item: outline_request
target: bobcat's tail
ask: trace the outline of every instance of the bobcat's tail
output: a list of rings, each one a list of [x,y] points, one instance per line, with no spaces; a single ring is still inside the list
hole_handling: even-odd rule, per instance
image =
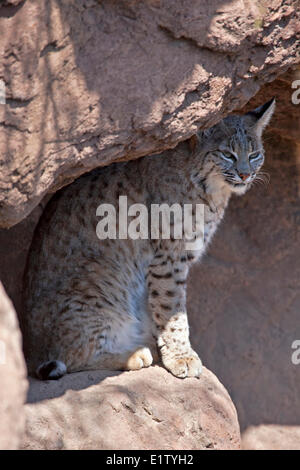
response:
[[[67,368],[65,364],[61,361],[57,360],[52,360],[54,361],[49,361],[45,362],[38,366],[37,370],[36,368],[36,373],[37,377],[41,380],[57,380],[62,377],[67,373]]]

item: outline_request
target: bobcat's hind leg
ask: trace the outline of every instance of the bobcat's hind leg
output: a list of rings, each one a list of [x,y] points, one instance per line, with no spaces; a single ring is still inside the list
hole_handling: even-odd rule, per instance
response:
[[[147,347],[139,347],[136,351],[131,354],[128,359],[126,365],[126,369],[129,370],[138,370],[145,367],[149,367],[152,363],[153,362],[153,358],[150,349]]]
[[[77,372],[85,370],[95,370],[99,369],[114,370],[138,370],[150,366],[153,362],[153,357],[149,348],[145,346],[141,346],[134,351],[119,354],[107,353],[103,353],[98,360],[92,362],[87,365],[81,365],[67,367],[62,361],[54,360],[45,362],[39,365],[36,371],[36,376],[41,380],[57,380],[64,376],[68,372]]]
[[[153,362],[153,357],[149,347],[145,346],[137,346],[134,350],[123,352],[125,353],[108,353],[104,352],[100,354],[97,360],[91,361],[85,369],[89,369],[91,370],[95,369],[118,370],[137,370],[141,369],[145,367],[149,367]]]

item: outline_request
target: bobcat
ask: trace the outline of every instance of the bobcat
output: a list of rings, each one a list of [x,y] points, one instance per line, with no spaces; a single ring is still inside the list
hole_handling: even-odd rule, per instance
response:
[[[57,193],[49,202],[37,227],[30,252],[26,272],[26,327],[25,331],[29,372],[34,373],[41,379],[57,379],[68,372],[97,369],[138,370],[160,360],[171,373],[178,377],[199,377],[202,365],[197,353],[191,348],[186,307],[186,281],[190,266],[201,257],[221,220],[232,193],[245,194],[258,176],[264,160],[262,132],[272,116],[275,105],[274,99],[242,116],[236,115],[229,116],[210,129],[198,133],[190,140],[180,143],[174,150],[128,162],[116,163],[104,168],[99,168],[83,176]],[[149,208],[152,204],[204,204],[204,233],[196,232],[195,243],[204,235],[204,242],[196,249],[187,249],[187,237],[163,239],[98,239],[96,232],[96,209],[103,202],[117,206],[121,195],[127,195],[128,204],[143,203]]]

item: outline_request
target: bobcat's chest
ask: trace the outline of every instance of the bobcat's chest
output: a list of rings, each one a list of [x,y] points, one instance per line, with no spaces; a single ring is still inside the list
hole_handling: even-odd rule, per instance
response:
[[[224,216],[225,210],[228,203],[229,197],[225,197],[221,194],[219,198],[210,198],[209,203],[205,205],[204,212],[204,243],[205,247],[207,246]]]

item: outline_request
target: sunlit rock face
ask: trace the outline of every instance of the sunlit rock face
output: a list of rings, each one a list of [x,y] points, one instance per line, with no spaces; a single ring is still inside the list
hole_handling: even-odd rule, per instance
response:
[[[124,372],[92,371],[67,375],[58,381],[46,382],[31,379],[28,399],[29,403],[25,406],[26,428],[21,448],[34,450],[43,449],[108,449],[112,450],[177,449],[204,450],[208,449],[235,450],[240,448],[240,433],[236,410],[225,388],[211,372],[204,368],[201,379],[180,380],[161,367],[156,366],[138,371]]]
[[[42,0],[38,2],[28,1],[7,1],[0,8],[0,82],[5,88],[6,104],[0,106],[0,226],[9,227],[22,220],[39,202],[47,192],[56,190],[90,169],[117,160],[134,158],[163,150],[192,135],[198,126],[209,127],[231,111],[245,104],[262,86],[297,62],[297,0],[271,0],[263,4],[238,0],[226,1],[214,0],[209,2],[198,0],[183,5],[180,0],[159,0],[100,2],[93,0],[68,1]]]
[[[27,385],[25,361],[22,354],[21,337],[15,311],[11,302],[7,296],[0,281],[0,385],[0,450],[12,450],[17,449],[20,445],[23,435],[25,423],[25,416],[24,403],[26,399]]]
[[[183,11],[180,1],[97,2],[92,0],[70,2],[38,1],[3,1],[0,8],[0,83],[0,99],[5,95],[6,104],[0,104],[0,226],[12,228],[0,230],[0,278],[16,309],[22,328],[22,276],[34,228],[52,192],[93,168],[117,160],[136,158],[171,147],[194,133],[198,127],[207,128],[232,111],[247,111],[275,96],[277,101],[276,111],[265,136],[266,161],[264,170],[271,176],[268,186],[255,186],[242,198],[232,198],[226,215],[204,259],[191,272],[188,290],[188,306],[192,343],[206,365],[226,386],[237,408],[242,429],[266,423],[294,426],[300,423],[300,394],[299,367],[291,362],[293,340],[300,339],[299,259],[300,145],[299,120],[300,106],[292,102],[293,83],[300,78],[297,53],[296,1],[271,1],[263,8],[237,1],[190,2]],[[12,347],[18,359],[16,369],[12,362],[4,376],[15,384],[14,413],[22,419],[21,403],[24,398],[24,374],[19,337]],[[16,447],[21,438],[12,431],[12,441],[1,441],[1,446]],[[2,390],[12,390],[12,384]]]

